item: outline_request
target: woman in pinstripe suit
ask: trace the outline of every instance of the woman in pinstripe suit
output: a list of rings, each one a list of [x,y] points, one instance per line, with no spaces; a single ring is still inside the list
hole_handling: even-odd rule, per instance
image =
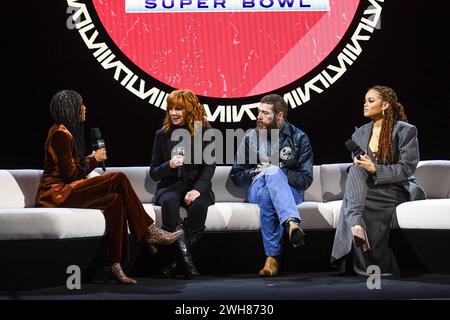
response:
[[[378,266],[382,274],[399,274],[399,267],[389,245],[390,224],[397,205],[405,201],[423,199],[425,195],[423,190],[415,179],[413,175],[419,160],[419,152],[416,127],[407,123],[407,119],[403,107],[398,101],[395,92],[390,88],[383,86],[375,86],[366,92],[364,107],[364,116],[373,120],[356,130],[351,139],[366,152],[360,159],[354,158],[354,164],[349,169],[346,184],[346,188],[336,232],[332,253],[332,262],[349,262],[351,257],[354,272],[361,275],[368,275],[367,268],[372,265]]]

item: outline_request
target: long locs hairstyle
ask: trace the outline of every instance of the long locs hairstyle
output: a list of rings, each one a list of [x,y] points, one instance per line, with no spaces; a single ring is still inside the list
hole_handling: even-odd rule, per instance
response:
[[[394,164],[395,158],[394,160],[392,140],[393,128],[396,121],[402,121],[407,122],[407,118],[403,108],[402,104],[398,101],[397,96],[393,89],[385,86],[374,86],[368,90],[373,90],[377,91],[383,102],[388,102],[390,106],[382,112],[383,121],[380,135],[379,142],[378,151],[376,155],[377,160],[383,161],[389,164]]]
[[[64,125],[70,132],[74,138],[75,146],[78,156],[77,162],[83,164],[83,160],[86,152],[85,145],[84,123],[81,120],[81,113],[83,102],[81,95],[75,91],[71,90],[61,90],[52,97],[50,104],[50,113],[55,123]]]

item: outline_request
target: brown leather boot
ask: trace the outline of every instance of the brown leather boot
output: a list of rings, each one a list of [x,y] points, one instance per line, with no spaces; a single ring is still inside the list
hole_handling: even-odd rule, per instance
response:
[[[264,267],[259,271],[259,275],[262,276],[266,276],[270,277],[277,276],[279,272],[279,264],[276,258],[270,256],[266,258],[266,261]]]
[[[151,251],[154,244],[155,245],[169,245],[173,243],[179,239],[184,233],[184,231],[183,230],[179,230],[175,232],[171,233],[157,227],[153,224],[147,229],[147,230],[144,235],[144,239],[147,244],[148,246],[149,244]]]

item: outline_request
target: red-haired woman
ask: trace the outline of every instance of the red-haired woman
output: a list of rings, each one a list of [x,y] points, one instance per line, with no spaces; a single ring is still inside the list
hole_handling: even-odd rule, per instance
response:
[[[179,269],[188,278],[198,275],[198,271],[193,262],[190,249],[201,237],[205,228],[205,224],[208,207],[214,203],[215,199],[212,187],[211,180],[215,170],[215,162],[214,155],[204,154],[205,148],[208,143],[203,141],[202,137],[206,130],[212,130],[206,118],[205,110],[194,93],[188,90],[174,90],[167,98],[166,114],[162,128],[156,131],[153,147],[150,169],[150,175],[153,180],[159,181],[155,196],[155,204],[161,205],[163,228],[170,231],[174,231],[183,228],[186,233],[177,241],[178,259],[163,269],[162,274],[167,277],[174,277]],[[180,207],[185,207],[187,211],[187,218],[182,222],[180,218]],[[184,152],[180,151],[182,146]]]
[[[395,93],[391,88],[383,86],[374,86],[366,92],[363,112],[365,117],[370,118],[371,122],[359,128],[352,136],[353,141],[366,153],[360,159],[354,158],[354,164],[349,169],[346,184],[346,188],[335,237],[332,253],[332,261],[350,262],[346,257],[351,258],[353,270],[347,265],[345,271],[365,275],[375,272],[367,268],[379,268],[382,275],[399,274],[400,271],[395,258],[389,246],[389,237],[391,221],[397,205],[405,201],[423,199],[425,195],[423,190],[413,176],[419,161],[419,151],[416,127],[408,123],[403,107],[398,101]]]
[[[181,237],[183,232],[169,233],[155,226],[153,221],[145,211],[126,176],[122,173],[112,173],[90,178],[85,177],[96,168],[98,163],[106,160],[106,152],[105,148],[100,149],[85,157],[84,134],[84,123],[86,116],[86,110],[81,95],[71,90],[61,90],[53,96],[50,106],[50,112],[55,124],[50,128],[45,145],[45,158],[43,175],[36,196],[36,207],[62,207],[102,209],[106,224],[106,271],[121,284],[136,284],[135,280],[126,276],[119,263],[129,260],[129,243],[128,224],[132,233],[137,240],[143,239],[152,249],[155,244],[171,244]]]

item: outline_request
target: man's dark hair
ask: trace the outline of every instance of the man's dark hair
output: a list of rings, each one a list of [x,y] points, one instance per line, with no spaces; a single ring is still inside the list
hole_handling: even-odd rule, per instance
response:
[[[276,115],[281,112],[284,112],[284,117],[286,120],[288,111],[288,106],[287,104],[281,96],[276,94],[270,94],[263,97],[260,102],[263,103],[272,105],[273,110]]]

